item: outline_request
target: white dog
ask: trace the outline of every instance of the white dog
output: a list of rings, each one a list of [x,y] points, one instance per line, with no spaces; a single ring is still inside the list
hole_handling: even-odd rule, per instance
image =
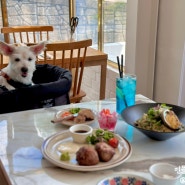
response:
[[[23,46],[17,46],[5,43],[0,41],[0,52],[4,55],[9,57],[9,62],[7,66],[0,71],[0,85],[5,87],[9,90],[12,90],[20,86],[13,85],[16,84],[31,85],[32,83],[32,78],[35,67],[36,56],[40,54],[45,48],[46,42],[42,42],[36,45],[30,46],[31,47]]]

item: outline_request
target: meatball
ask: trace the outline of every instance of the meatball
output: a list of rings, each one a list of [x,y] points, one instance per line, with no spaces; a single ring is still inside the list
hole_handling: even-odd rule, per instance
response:
[[[84,146],[85,147],[81,147],[77,152],[76,155],[76,159],[79,165],[84,165],[86,166],[95,165],[99,163],[99,159],[97,151],[93,148],[92,147]]]
[[[107,144],[108,143],[102,142],[100,142],[96,144],[95,147],[95,148],[98,153],[98,154],[100,161],[105,162],[107,162],[111,160],[115,153],[115,152],[114,148]]]
[[[86,118],[86,120],[94,120],[94,115],[92,111],[93,110],[87,109],[81,109],[78,114],[81,115],[85,116]]]
[[[82,115],[78,115],[78,116],[74,118],[74,122],[77,123],[84,123],[86,121],[86,117]]]
[[[94,115],[92,111],[93,110],[87,109],[82,109],[78,112],[78,116],[74,118],[74,122],[77,123],[84,123],[86,121],[94,120]]]

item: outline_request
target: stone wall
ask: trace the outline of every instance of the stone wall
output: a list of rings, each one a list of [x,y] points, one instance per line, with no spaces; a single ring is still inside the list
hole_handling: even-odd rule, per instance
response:
[[[54,26],[53,40],[63,40],[68,38],[69,28],[69,0],[53,0],[55,1],[47,0],[7,0],[8,18],[9,24],[10,26],[17,25],[50,25]],[[125,41],[126,19],[126,4],[118,2],[118,3],[105,2],[104,15],[104,42],[107,43],[117,42],[121,42]],[[79,24],[77,28],[77,33],[78,39],[83,39],[92,38],[94,44],[98,44],[98,16],[97,14],[98,10],[97,1],[87,0],[76,0],[76,11],[79,18]],[[2,26],[2,19],[0,22],[0,26]]]

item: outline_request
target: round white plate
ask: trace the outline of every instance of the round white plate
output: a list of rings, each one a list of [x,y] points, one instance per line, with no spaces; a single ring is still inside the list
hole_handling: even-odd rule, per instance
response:
[[[95,120],[96,119],[92,120],[91,120],[80,123],[76,123],[72,120],[64,120],[60,122],[57,123],[60,123],[67,126],[72,126],[76,124],[92,124]],[[61,117],[61,114],[65,112],[70,110],[72,108],[67,108],[69,109],[64,109],[60,111],[57,112],[55,116],[56,118],[56,119]],[[86,109],[84,108],[79,108],[82,109]],[[95,115],[94,113],[94,117],[95,119]]]
[[[110,161],[106,162],[100,162],[96,165],[90,166],[79,166],[76,160],[76,151],[73,151],[70,155],[70,161],[61,161],[60,158],[61,153],[60,153],[58,149],[62,144],[65,145],[65,143],[71,143],[72,141],[69,131],[63,131],[65,132],[60,132],[53,135],[48,138],[44,141],[42,146],[41,149],[43,154],[45,158],[46,159],[55,165],[60,167],[63,168],[72,170],[77,171],[94,171],[108,169],[117,166],[121,164],[129,158],[132,152],[132,149],[130,143],[125,139],[115,134],[115,137],[119,140],[119,144],[117,150],[116,148],[116,153]],[[77,147],[77,148],[82,146],[82,145]],[[72,143],[76,145],[78,144]]]
[[[125,175],[110,177],[108,177],[100,181],[97,185],[114,185],[112,184],[117,185],[139,185],[137,184],[144,185],[155,185],[152,182],[147,179],[144,178],[139,176],[127,174],[127,176],[125,173]]]

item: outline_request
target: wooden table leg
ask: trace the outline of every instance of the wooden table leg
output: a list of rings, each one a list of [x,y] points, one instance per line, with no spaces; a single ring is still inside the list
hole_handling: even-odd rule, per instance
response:
[[[99,96],[100,100],[105,99],[106,85],[106,81],[107,69],[107,65],[103,64],[101,66],[101,72],[100,76],[101,74],[100,79],[101,77],[100,82],[100,98]],[[107,60],[105,63],[107,64]]]

